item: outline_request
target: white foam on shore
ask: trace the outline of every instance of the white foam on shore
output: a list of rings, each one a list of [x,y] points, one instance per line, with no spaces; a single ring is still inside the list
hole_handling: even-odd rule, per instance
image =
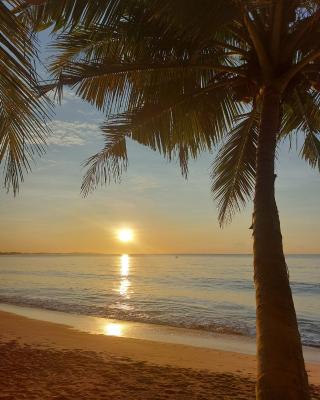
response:
[[[100,334],[161,342],[187,345],[197,347],[222,350],[254,355],[256,351],[255,339],[253,338],[235,335],[220,334],[197,330],[134,322],[117,320],[81,315],[70,314],[59,311],[53,311],[27,307],[23,307],[0,303],[0,310],[12,313],[29,318],[58,324],[62,324],[76,330],[92,334]],[[305,360],[309,362],[320,363],[320,349],[305,346],[303,348]]]

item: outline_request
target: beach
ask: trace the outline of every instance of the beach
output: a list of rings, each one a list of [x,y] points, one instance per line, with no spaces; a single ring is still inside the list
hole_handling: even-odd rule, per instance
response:
[[[0,320],[1,361],[0,370],[0,398],[10,400],[35,399],[152,399],[254,399],[255,371],[255,356],[247,354],[154,341],[93,334],[78,331],[65,325],[33,319],[11,313],[0,311]],[[320,364],[306,362],[313,399],[320,399]]]

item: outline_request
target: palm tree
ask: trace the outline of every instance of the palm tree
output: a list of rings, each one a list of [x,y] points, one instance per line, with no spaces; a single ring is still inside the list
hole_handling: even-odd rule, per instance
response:
[[[130,138],[159,152],[169,159],[178,157],[183,175],[187,176],[189,159],[197,157],[200,152],[220,147],[212,169],[212,190],[218,202],[220,224],[230,221],[233,215],[253,196],[254,206],[252,225],[254,258],[254,279],[256,291],[258,372],[256,393],[258,399],[309,399],[309,391],[297,322],[283,249],[279,217],[275,197],[275,156],[277,145],[298,135],[301,146],[298,154],[313,167],[320,167],[320,92],[320,1],[278,0],[135,0],[53,1],[39,0],[37,5],[27,8],[32,17],[46,26],[52,24],[58,33],[54,48],[57,55],[50,67],[54,81],[42,87],[44,93],[56,87],[60,96],[65,85],[75,88],[79,96],[106,113],[106,120],[102,127],[105,147],[86,162],[88,169],[82,185],[83,194],[87,194],[99,184],[118,179],[127,166],[126,138]]]
[[[36,51],[34,37],[30,30],[30,22],[15,10],[23,3],[19,0],[0,2],[0,166],[4,175],[4,185],[7,190],[13,189],[15,194],[18,190],[19,182],[23,180],[25,170],[29,172],[34,155],[44,153],[45,139],[49,132],[45,124],[51,106],[46,98],[39,98],[38,81],[34,66],[34,62],[36,58]]]

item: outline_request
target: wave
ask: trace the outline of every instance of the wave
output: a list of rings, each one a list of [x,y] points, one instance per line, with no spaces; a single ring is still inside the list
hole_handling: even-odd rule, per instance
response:
[[[130,304],[120,303],[122,304],[113,303],[107,307],[103,306],[69,303],[45,299],[0,295],[0,302],[20,306],[24,306],[81,315],[85,315],[106,318],[128,321],[145,323],[192,329],[215,333],[233,335],[246,336],[255,337],[254,318],[244,318],[245,322],[241,322],[227,318],[221,318],[214,321],[204,315],[196,320],[187,316],[183,318],[180,314],[174,317],[168,318],[167,314],[165,309],[156,312],[151,310],[146,311],[136,310]],[[318,339],[319,325],[313,321],[305,319],[300,319],[299,324],[303,345],[320,348],[320,344]]]
[[[82,304],[68,303],[58,301],[35,298],[30,298],[15,296],[8,296],[0,295],[0,302],[8,304],[63,312],[71,314],[75,314],[93,316],[121,320],[146,323],[191,329],[202,330],[210,332],[246,336],[252,336],[254,333],[248,327],[235,323],[224,324],[221,322],[209,322],[205,320],[197,321],[179,318],[172,320],[153,315],[155,313],[150,310],[147,312],[139,311],[135,311],[132,306],[124,304],[119,305],[113,304],[107,308],[92,305],[88,306]]]

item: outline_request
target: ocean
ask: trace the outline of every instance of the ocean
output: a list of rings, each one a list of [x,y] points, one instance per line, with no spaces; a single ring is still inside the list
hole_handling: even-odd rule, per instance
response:
[[[119,256],[99,255],[6,255],[0,256],[0,302],[8,304],[60,311],[67,313],[101,317],[113,319],[188,328],[213,332],[251,336],[255,335],[255,309],[253,279],[252,256],[246,255],[124,255]],[[288,255],[287,261],[303,345],[320,347],[320,255]]]

